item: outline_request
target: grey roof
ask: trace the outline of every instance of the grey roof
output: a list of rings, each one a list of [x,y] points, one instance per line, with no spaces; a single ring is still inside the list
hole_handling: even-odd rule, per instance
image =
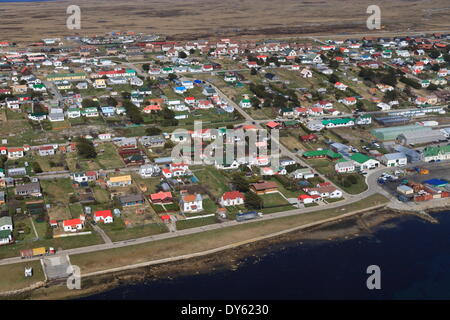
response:
[[[384,157],[388,160],[396,160],[404,158],[406,158],[406,156],[405,154],[401,152],[396,152],[398,153],[393,153],[385,154]]]
[[[354,161],[350,160],[348,161],[344,161],[336,163],[335,167],[336,166],[338,168],[345,168],[349,167],[354,166]]]
[[[9,216],[3,216],[5,217],[0,217],[0,226],[11,225],[12,225],[12,218]]]
[[[121,202],[122,203],[135,202],[144,200],[141,194],[129,194],[131,195],[127,195],[119,197],[119,199]]]
[[[41,191],[39,182],[32,182],[34,183],[23,184],[25,185],[20,185],[16,186],[16,193],[23,192],[39,192]]]

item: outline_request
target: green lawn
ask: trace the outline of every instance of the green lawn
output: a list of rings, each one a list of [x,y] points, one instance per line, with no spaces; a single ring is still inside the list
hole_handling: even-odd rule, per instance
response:
[[[105,231],[112,241],[119,241],[139,238],[147,236],[159,234],[163,233],[168,232],[167,227],[162,223],[153,223],[141,226],[131,227],[127,228],[123,222],[122,218],[115,218],[113,223],[109,224],[98,224]]]
[[[187,220],[180,220],[176,222],[176,224],[177,230],[181,230],[191,228],[203,226],[212,224],[217,223],[217,220],[215,216],[210,217],[202,218]]]
[[[280,206],[289,204],[290,203],[278,193],[270,193],[272,194],[267,194],[259,196],[263,199],[263,203],[264,207]]]
[[[44,281],[45,279],[40,260],[35,261],[30,261],[7,265],[0,266],[0,272],[3,276],[0,279],[0,292],[21,289],[40,281]],[[25,267],[31,267],[33,270],[33,277],[25,277],[24,275]]]
[[[124,167],[124,163],[119,155],[116,150],[115,146],[111,143],[102,143],[104,144],[100,144],[97,148],[97,156],[96,161],[101,168],[104,169],[112,169]],[[103,152],[100,151],[103,150]]]
[[[18,242],[5,246],[0,246],[0,259],[20,256],[20,250],[29,249],[39,247],[53,247],[56,249],[60,248],[64,249],[68,249],[104,243],[102,239],[99,234],[95,233],[88,235],[75,236],[62,238],[48,239],[41,239],[37,241],[26,241]]]
[[[226,192],[230,190],[228,186],[228,181],[225,175],[216,169],[212,167],[205,167],[199,170],[196,170],[192,173],[200,180],[200,184],[206,186],[209,191],[218,199]]]
[[[107,190],[100,187],[101,186],[96,186],[94,187],[93,188],[94,196],[97,202],[102,203],[106,203],[110,201],[111,201],[110,195],[108,191]]]
[[[53,203],[60,202],[68,202],[70,196],[74,191],[72,184],[72,180],[69,178],[65,178],[61,179],[43,180],[40,181],[44,196]]]
[[[327,160],[321,159],[311,159],[306,161],[313,166],[317,171],[323,174],[341,189],[350,194],[358,194],[363,192],[367,189],[367,185],[365,181],[365,177],[361,175],[356,173],[348,174],[339,174],[335,172],[334,168],[335,162]],[[344,179],[350,175],[355,176],[357,183],[347,187],[343,186],[343,181],[339,178]]]

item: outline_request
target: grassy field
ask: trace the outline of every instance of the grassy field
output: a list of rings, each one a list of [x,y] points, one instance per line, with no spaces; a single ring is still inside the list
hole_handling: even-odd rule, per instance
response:
[[[285,205],[290,203],[280,194],[278,193],[273,193],[271,194],[267,194],[259,196],[263,199],[263,203],[264,207],[280,206]]]
[[[71,262],[79,266],[85,273],[137,263],[207,250],[269,234],[294,227],[299,226],[329,218],[336,217],[343,214],[377,205],[383,204],[388,201],[384,196],[377,194],[358,202],[337,208],[321,210],[314,212],[280,218],[268,221],[257,221],[250,223],[174,238],[162,240],[144,244],[89,253],[76,255],[71,256]]]
[[[368,189],[367,185],[365,181],[365,177],[361,175],[356,173],[352,174],[357,179],[357,183],[347,187],[344,186],[339,179],[338,174],[334,169],[335,162],[323,159],[311,159],[306,161],[311,164],[317,171],[323,174],[339,187],[343,189],[346,192],[350,194],[358,194]],[[348,174],[343,175],[343,180],[344,178],[350,174]]]
[[[62,179],[41,180],[41,186],[43,190],[44,195],[49,201],[53,203],[62,202],[68,202],[70,196],[74,191],[71,179],[67,178]]]
[[[124,163],[119,155],[116,150],[115,146],[111,143],[104,143],[99,145],[96,149],[98,154],[96,160],[99,166],[103,169],[114,169],[124,167]]]
[[[7,291],[20,289],[31,285],[37,282],[46,280],[45,278],[40,261],[38,260],[36,261],[31,261],[20,263],[0,266],[0,274],[4,275],[0,279],[0,291]],[[28,278],[24,276],[25,267],[33,267],[33,276]]]
[[[200,184],[204,185],[216,198],[220,198],[223,194],[225,192],[229,191],[228,183],[227,178],[216,169],[212,167],[205,167],[199,170],[195,170],[194,175],[200,180]]]
[[[141,226],[131,227],[127,228],[123,222],[121,218],[115,218],[114,222],[110,224],[100,224],[101,228],[105,231],[112,241],[119,241],[133,239],[153,235],[164,233],[168,231],[167,227],[162,223],[154,223]]]
[[[212,224],[217,223],[217,220],[215,216],[211,217],[201,218],[196,219],[184,220],[181,220],[177,221],[176,224],[177,230],[181,230],[191,228],[203,226]]]
[[[60,248],[64,249],[68,249],[99,244],[104,243],[101,237],[96,233],[88,235],[76,236],[63,238],[47,239],[41,239],[37,241],[28,241],[18,242],[5,246],[0,247],[0,259],[8,258],[12,257],[16,257],[20,255],[20,250],[29,249],[39,247],[53,247],[56,249]]]

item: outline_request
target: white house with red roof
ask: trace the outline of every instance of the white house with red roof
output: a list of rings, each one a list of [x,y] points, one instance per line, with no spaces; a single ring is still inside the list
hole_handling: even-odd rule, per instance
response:
[[[256,68],[258,66],[257,63],[258,62],[252,61],[248,61],[247,63],[247,67],[250,68]]]
[[[170,163],[169,168],[165,168],[161,170],[165,178],[169,178],[183,176],[190,174],[189,166],[185,163]]]
[[[180,207],[182,211],[182,212],[189,213],[193,213],[203,211],[203,199],[201,195],[199,194],[185,194],[180,201]]]
[[[310,204],[318,201],[321,198],[318,196],[314,196],[302,194],[303,195],[299,195],[299,197],[297,199],[299,204]]]
[[[53,145],[44,145],[46,146],[42,146],[38,147],[38,152],[39,156],[43,156],[54,155],[55,153],[55,149]]]
[[[15,159],[24,157],[24,148],[20,147],[10,147],[12,148],[7,148],[7,155],[9,159]]]
[[[214,106],[211,101],[207,100],[199,100],[195,108],[198,109],[209,109],[214,108]]]
[[[235,206],[244,204],[245,197],[243,193],[238,191],[231,191],[229,192],[225,192],[220,199],[220,203],[222,207],[231,206]]]
[[[148,105],[143,108],[143,112],[148,114],[150,113],[154,113],[158,112],[162,110],[161,106],[157,105]]]
[[[340,82],[336,82],[334,86],[337,90],[338,89],[342,91],[345,91],[348,87],[348,86]]]
[[[348,106],[353,105],[355,105],[357,103],[357,99],[354,97],[346,97],[343,99],[339,101],[346,105]]]
[[[97,222],[102,222],[106,224],[108,223],[112,223],[113,221],[113,215],[111,210],[103,210],[99,211],[96,211],[94,214],[94,221]]]
[[[83,229],[85,220],[85,216],[84,215],[80,215],[80,218],[75,219],[65,220],[63,222],[63,227],[65,232],[76,232]]]

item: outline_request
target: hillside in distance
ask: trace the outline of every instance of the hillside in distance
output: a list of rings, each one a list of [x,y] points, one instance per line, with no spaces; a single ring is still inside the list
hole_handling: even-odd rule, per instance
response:
[[[113,31],[130,31],[165,34],[174,39],[187,39],[232,36],[253,36],[321,35],[352,33],[371,33],[366,29],[367,7],[374,3],[370,0],[247,0],[70,0],[54,0],[43,2],[19,3],[0,3],[0,23],[1,38],[5,40],[35,40],[44,37],[71,35],[90,35]],[[398,32],[421,31],[445,31],[450,28],[450,2],[446,0],[380,0],[376,2],[381,8],[383,31]],[[81,30],[68,30],[66,26],[66,8],[73,3],[81,7]]]

